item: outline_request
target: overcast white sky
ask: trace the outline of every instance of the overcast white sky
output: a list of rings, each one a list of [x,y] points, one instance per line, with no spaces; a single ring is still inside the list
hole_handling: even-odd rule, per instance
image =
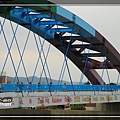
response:
[[[62,6],[75,14],[83,19],[100,32],[104,37],[108,39],[111,44],[119,51],[120,51],[120,26],[120,6],[96,6],[82,6],[67,6]],[[27,49],[24,56],[24,62],[29,76],[33,74],[37,58],[38,58],[37,53],[38,55],[34,40],[33,34],[31,32],[30,40],[27,46]],[[63,55],[59,53],[59,51],[54,49],[52,47],[48,58],[48,64],[50,71],[51,77],[54,79],[58,79],[59,77],[60,72],[62,65],[61,67],[63,60]],[[28,31],[21,27],[19,27],[17,34],[17,38],[19,42],[21,49],[23,49],[23,45],[25,40],[27,36]],[[77,81],[76,82],[80,80],[81,73],[79,71],[73,64],[69,63],[71,74],[73,81]],[[5,50],[1,49],[6,47],[5,43],[1,46],[0,50],[0,54],[5,54],[2,56],[0,55],[1,62],[0,66],[0,70],[3,66],[3,62],[4,63],[7,51],[7,49]],[[9,76],[14,76],[14,72],[13,68],[11,64],[10,58],[9,57],[5,70]],[[16,60],[20,57],[19,56],[18,52],[16,52],[16,46],[14,42],[13,46],[14,46],[11,51],[16,66],[18,65],[18,61]],[[11,29],[10,24],[6,22],[5,31],[7,38],[11,40],[13,36],[11,38],[11,33],[12,33]],[[110,70],[109,73],[111,81],[112,81],[116,82],[118,75],[119,74],[114,71],[112,74]],[[23,76],[25,75],[23,69],[22,64],[21,64],[19,72],[19,76]],[[41,70],[41,66],[39,63],[39,66],[35,75],[39,77]],[[64,79],[69,81],[68,73],[66,69]],[[2,34],[0,39],[4,39]],[[106,80],[104,81],[108,81],[107,77],[105,77]],[[47,42],[46,44],[45,42],[46,46],[48,46]],[[0,18],[1,20],[3,19],[1,18]],[[16,57],[17,55],[18,57],[18,58]],[[35,56],[36,53],[36,58]],[[32,47],[31,45],[32,43]]]

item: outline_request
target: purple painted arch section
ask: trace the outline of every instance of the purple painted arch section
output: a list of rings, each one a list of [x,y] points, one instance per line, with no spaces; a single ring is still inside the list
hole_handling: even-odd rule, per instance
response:
[[[32,26],[32,31],[36,33],[42,37],[44,37],[44,36],[46,32],[46,28],[45,24],[54,24],[54,22],[49,23],[47,22],[40,21],[36,23],[36,20],[39,19],[47,17],[47,18],[51,18],[56,21],[60,21],[58,23],[66,27],[67,25],[67,29],[60,29],[58,30],[51,27],[48,31],[47,35],[46,36],[46,40],[56,47],[58,49],[63,53],[65,54],[62,49],[62,47],[59,39],[61,38],[64,46],[65,52],[68,44],[67,40],[70,40],[70,47],[67,56],[85,75],[91,82],[93,84],[105,84],[104,80],[103,80],[97,72],[96,69],[105,69],[103,68],[112,69],[117,69],[119,73],[120,71],[120,55],[118,51],[110,44],[108,40],[107,40],[97,31],[91,26],[80,18],[67,10],[66,10],[59,6],[57,6],[56,12],[54,12],[47,10],[40,9],[36,7],[33,8],[36,10],[29,9],[30,11],[37,12],[39,11],[40,15],[29,15],[29,11],[25,9],[18,12],[16,9],[16,13],[11,11],[10,13],[10,17],[7,18],[17,23],[17,22],[20,16],[21,20],[20,25],[24,26],[25,28],[30,29],[31,27],[29,26]],[[102,62],[89,58],[92,57],[105,57],[107,58],[106,62],[106,66],[104,65],[104,61]],[[100,53],[97,54],[83,54],[82,52],[86,48]],[[65,36],[62,31],[64,31],[67,30],[69,33],[72,29],[77,36]],[[82,41],[88,43],[88,45],[84,44],[85,45],[77,44],[79,45],[72,44],[77,40]],[[85,69],[85,64],[86,56],[88,56],[88,61]],[[31,16],[30,21],[28,18],[27,20],[27,15]],[[40,22],[44,25],[40,26]],[[77,49],[78,48],[81,50],[77,51]]]
[[[120,53],[111,45],[109,41],[102,36],[97,30],[95,36],[95,37],[98,41],[99,42],[103,43],[104,45],[104,53],[108,59],[108,61],[109,59],[112,64],[114,68],[116,68],[120,73]]]

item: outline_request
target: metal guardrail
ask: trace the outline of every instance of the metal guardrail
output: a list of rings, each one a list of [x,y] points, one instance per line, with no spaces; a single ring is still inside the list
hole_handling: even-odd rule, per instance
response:
[[[24,92],[28,91],[35,92],[39,91],[43,92],[48,91],[116,91],[120,90],[120,85],[103,85],[105,86],[99,85],[66,85],[62,84],[64,85],[50,84],[51,85],[45,84],[30,84],[32,85],[26,84],[3,84],[1,88],[0,89],[1,92],[15,92],[24,91]]]

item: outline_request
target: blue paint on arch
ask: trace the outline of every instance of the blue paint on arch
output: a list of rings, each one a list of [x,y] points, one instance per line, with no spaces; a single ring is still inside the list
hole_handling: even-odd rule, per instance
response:
[[[62,23],[63,22],[66,22],[67,19],[67,22],[73,22],[77,25],[74,27],[74,31],[73,35],[75,33],[83,36],[84,37],[95,37],[95,29],[86,22],[80,18],[69,11],[59,6],[57,6],[56,16],[57,14],[57,16],[61,16],[62,17],[62,22],[60,21],[55,19],[54,17],[51,19],[54,19],[57,25],[57,22],[61,23],[63,25],[61,26],[64,26],[73,29],[67,24]],[[39,19],[42,18],[51,18],[50,16],[45,14],[39,13],[35,10],[27,8],[16,8],[12,10],[11,9],[10,16],[13,17],[13,22],[14,20],[14,18],[19,19],[20,15],[21,16],[21,20],[25,23],[31,24],[29,23],[32,22],[32,24],[33,26],[37,28],[44,33],[46,33],[46,26],[45,25],[41,25],[39,21],[39,24],[35,24],[34,21],[33,22],[32,19],[39,18]],[[48,33],[46,34],[52,38],[54,38],[54,33],[51,34],[51,30],[48,30],[47,32]],[[34,12],[37,14],[28,14],[26,13],[31,13],[29,12]],[[21,14],[21,12],[24,12],[24,14]],[[31,20],[31,22],[30,20],[29,22],[29,17]]]
[[[75,20],[73,21],[78,25],[80,30],[81,30],[81,33],[84,37],[88,37],[95,36],[95,29],[90,25],[79,17],[75,15],[69,11],[59,6],[57,6],[57,14],[61,15],[61,17],[62,15],[64,19],[65,18],[71,21]]]

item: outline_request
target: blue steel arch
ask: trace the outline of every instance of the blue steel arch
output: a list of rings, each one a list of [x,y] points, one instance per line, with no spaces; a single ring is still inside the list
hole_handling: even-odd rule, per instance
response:
[[[101,78],[95,69],[105,69],[103,68],[112,69],[117,69],[119,73],[120,69],[120,55],[118,51],[97,31],[91,26],[83,20],[77,16],[65,9],[59,6],[56,6],[56,12],[52,11],[51,9],[49,10],[40,9],[36,7],[27,8],[23,7],[17,7],[10,10],[10,14],[5,16],[1,14],[1,16],[13,21],[14,22],[18,23],[19,18],[20,20],[19,24],[26,28],[31,30],[37,34],[44,38],[45,34],[46,36],[46,40],[56,47],[58,49],[65,54],[66,53],[68,44],[70,44],[70,47],[68,51],[67,57],[82,71],[91,82],[93,84],[105,84],[105,83]],[[88,54],[82,53],[82,51],[86,48],[99,52],[97,53],[92,53]],[[102,62],[89,58],[90,57],[104,57],[108,58],[106,60]],[[72,45],[77,40],[84,42],[87,42],[88,44],[81,45],[81,44]],[[76,34],[73,36],[64,36],[65,32],[66,33]],[[61,39],[64,46],[64,51],[63,51],[60,40],[58,39]],[[54,28],[55,25],[61,26],[64,28]],[[45,18],[45,19],[49,19],[49,21],[45,20],[41,20]],[[78,50],[77,52],[76,48],[80,48],[79,52]],[[68,43],[67,40],[71,40]],[[89,75],[88,73],[89,70]]]

